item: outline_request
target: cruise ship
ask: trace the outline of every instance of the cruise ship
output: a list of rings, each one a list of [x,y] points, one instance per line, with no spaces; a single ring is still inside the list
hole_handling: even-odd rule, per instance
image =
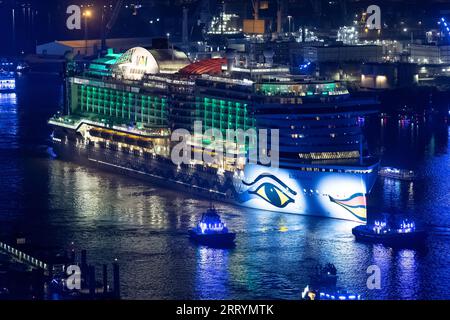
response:
[[[291,75],[288,67],[273,65],[273,52],[266,50],[263,57],[256,58],[242,53],[228,52],[225,57],[191,62],[185,53],[174,48],[155,49],[138,47],[119,54],[112,50],[83,69],[71,68],[66,79],[66,108],[49,120],[53,133],[54,152],[62,159],[74,160],[89,165],[140,178],[187,193],[257,209],[293,214],[301,214],[364,222],[367,217],[367,198],[377,177],[379,161],[370,155],[363,136],[361,118],[376,111],[376,102],[369,100],[359,100],[351,97],[345,85],[336,81],[322,81],[312,78]],[[248,160],[254,146],[248,141],[241,145],[225,134],[230,130],[257,130],[279,131],[278,166]],[[202,155],[209,152],[211,141],[218,138],[209,136],[211,128],[224,134],[223,143],[228,152],[217,161],[204,161]],[[177,128],[194,137],[186,140],[189,148],[186,161],[175,163],[171,155],[179,141],[172,141]],[[270,142],[266,151],[269,156],[272,150]],[[196,124],[201,124],[202,131],[196,130]]]

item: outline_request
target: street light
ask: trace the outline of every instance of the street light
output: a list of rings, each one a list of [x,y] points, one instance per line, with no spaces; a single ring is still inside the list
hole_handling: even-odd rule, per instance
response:
[[[174,59],[173,44],[170,43],[170,33],[167,33],[166,36],[167,36],[168,44],[168,48],[172,47],[171,48],[171,50],[172,62]]]
[[[289,23],[289,33],[291,33],[291,22],[292,16],[288,15],[290,16],[287,16]]]
[[[83,16],[84,16],[88,18],[92,16],[92,14],[91,10],[86,10],[83,12]]]
[[[88,19],[92,17],[92,11],[88,9],[83,12],[84,21],[85,37],[85,56],[87,56],[88,52]]]

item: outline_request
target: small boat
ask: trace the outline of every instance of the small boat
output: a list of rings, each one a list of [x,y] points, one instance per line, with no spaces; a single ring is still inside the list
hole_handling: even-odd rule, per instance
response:
[[[383,177],[400,180],[409,181],[413,181],[416,177],[416,175],[414,171],[410,170],[400,169],[388,167],[383,167],[379,170],[378,174]]]
[[[31,69],[29,65],[25,62],[19,62],[17,65],[16,69],[17,73],[23,74],[29,72]]]
[[[332,300],[347,301],[351,301],[362,300],[361,295],[344,290],[340,289],[331,290],[323,289],[315,289],[307,286],[302,293],[302,300]]]
[[[358,241],[384,244],[390,246],[413,247],[422,245],[426,239],[427,235],[425,230],[417,228],[415,222],[405,219],[404,219],[395,227],[390,226],[386,221],[375,221],[373,225],[361,225],[353,228],[352,232],[356,239]]]
[[[328,263],[323,266],[319,265],[317,268],[317,272],[313,275],[312,275],[310,284],[306,287],[302,293],[301,298],[304,300],[361,300],[361,296],[359,295],[337,287],[337,270],[334,264]]]
[[[317,273],[311,276],[311,285],[315,287],[336,287],[338,277],[337,274],[337,270],[334,264],[328,263],[324,266],[319,265],[317,268]]]
[[[222,221],[217,211],[214,207],[212,207],[202,214],[201,220],[198,225],[189,231],[190,238],[194,241],[200,244],[209,246],[214,247],[226,247],[233,246],[236,235],[235,233],[231,233],[226,226]]]

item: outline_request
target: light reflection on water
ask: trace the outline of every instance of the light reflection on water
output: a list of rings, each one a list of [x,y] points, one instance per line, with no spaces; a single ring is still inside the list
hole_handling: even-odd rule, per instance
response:
[[[15,93],[0,93],[0,131],[1,129],[0,149],[10,149],[13,147],[10,143],[14,143],[14,139],[17,135],[18,124],[17,121],[17,101]]]
[[[416,286],[407,286],[410,282],[419,284],[418,288],[421,286],[420,281],[418,278],[417,266],[418,260],[416,257],[417,253],[412,250],[404,250],[397,253],[396,273],[398,273],[398,279],[399,285],[402,289],[398,293],[401,299],[410,300],[420,294],[419,292],[416,292],[417,288]]]
[[[208,294],[204,294],[210,292],[214,292],[214,299],[221,300],[227,299],[230,295],[228,288],[228,284],[230,283],[229,276],[229,256],[230,252],[227,250],[218,250],[202,247],[197,250],[197,259],[196,278],[195,282],[196,288],[196,296],[200,299],[207,299],[211,298]]]
[[[385,299],[450,298],[450,275],[448,271],[450,230],[449,176],[448,127],[443,128],[424,123],[413,129],[409,127],[400,128],[388,120],[384,127],[375,128],[372,132],[383,151],[383,164],[415,169],[421,178],[412,184],[384,179],[378,180],[369,199],[372,212],[388,212],[394,209],[411,214],[428,224],[431,230],[427,251],[398,250],[356,243],[350,232],[355,223],[245,209],[223,204],[216,204],[228,226],[238,234],[236,248],[229,251],[215,250],[194,246],[187,237],[186,231],[196,223],[200,213],[208,207],[208,202],[156,187],[143,182],[51,159],[42,154],[39,146],[47,142],[49,130],[44,121],[56,110],[60,96],[39,88],[44,82],[34,83],[31,93],[19,92],[16,100],[0,105],[0,136],[5,137],[0,143],[0,164],[4,172],[0,184],[0,232],[8,234],[19,227],[26,230],[32,239],[41,243],[66,247],[73,241],[77,249],[88,249],[88,259],[97,264],[109,263],[118,257],[121,268],[122,291],[124,298],[149,299],[298,299],[317,263],[333,262],[337,266],[339,273],[339,285],[373,299]],[[382,273],[382,290],[370,292],[366,287],[366,268],[373,264],[380,266]],[[32,147],[32,152],[12,153],[13,146]],[[14,133],[8,134],[13,126]],[[57,81],[52,84],[59,88]]]

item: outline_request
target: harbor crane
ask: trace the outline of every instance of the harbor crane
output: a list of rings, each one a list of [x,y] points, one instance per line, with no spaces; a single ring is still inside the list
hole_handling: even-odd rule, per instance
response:
[[[111,16],[107,24],[106,25],[104,24],[105,14],[105,6],[103,6],[102,11],[102,36],[101,45],[102,51],[106,51],[107,48],[106,41],[112,29],[117,21],[119,15],[123,5],[124,1],[125,0],[117,0],[117,2],[114,8]]]

